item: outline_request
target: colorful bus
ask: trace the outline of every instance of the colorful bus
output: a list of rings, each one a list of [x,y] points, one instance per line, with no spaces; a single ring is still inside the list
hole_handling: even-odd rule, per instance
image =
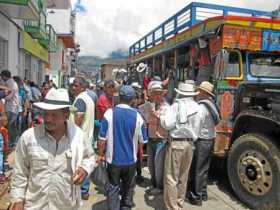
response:
[[[206,79],[215,85],[216,102],[220,108],[222,120],[216,128],[217,134],[213,154],[226,159],[228,176],[233,190],[238,197],[252,209],[279,209],[280,203],[280,20],[271,12],[259,11],[247,9],[200,3],[191,3],[131,46],[129,50],[130,54],[130,63],[135,64],[143,62],[150,66],[154,73],[165,79],[170,69],[174,73],[176,82],[193,78],[198,84]]]

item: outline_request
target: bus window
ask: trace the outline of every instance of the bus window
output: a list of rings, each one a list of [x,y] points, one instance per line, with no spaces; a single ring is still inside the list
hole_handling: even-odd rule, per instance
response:
[[[237,51],[229,51],[228,61],[226,62],[225,63],[225,75],[226,79],[237,79],[241,77],[241,68],[240,64],[241,56],[239,52]]]

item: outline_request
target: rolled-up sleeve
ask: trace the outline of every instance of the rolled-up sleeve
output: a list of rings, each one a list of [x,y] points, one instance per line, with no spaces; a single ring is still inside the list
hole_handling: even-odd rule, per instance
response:
[[[144,144],[148,142],[147,127],[146,129],[145,123],[141,115],[139,114],[138,113],[140,127],[139,138],[138,138],[140,143],[143,143]]]
[[[99,140],[103,140],[106,141],[107,139],[108,134],[109,124],[110,115],[112,115],[112,109],[110,109],[106,111],[103,118],[102,119],[100,123],[99,138]]]
[[[12,203],[13,202],[24,201],[26,196],[26,190],[28,182],[29,172],[29,162],[27,156],[27,148],[25,144],[24,136],[22,136],[19,141],[16,148],[15,155],[15,159],[11,184],[11,190],[10,194]]]

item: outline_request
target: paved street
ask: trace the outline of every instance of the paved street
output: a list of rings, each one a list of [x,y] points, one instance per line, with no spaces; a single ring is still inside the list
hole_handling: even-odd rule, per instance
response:
[[[186,203],[184,209],[189,210],[187,209],[198,210],[244,210],[248,209],[237,200],[232,194],[229,187],[227,182],[223,179],[217,182],[214,177],[214,181],[209,185],[209,200],[204,203],[202,207],[193,206]],[[163,204],[163,200],[162,195],[154,196],[148,196],[145,192],[147,187],[149,183],[148,177],[148,171],[146,167],[143,170],[145,177],[144,183],[137,187],[135,191],[136,193],[134,199],[136,206],[133,210],[164,210]],[[94,189],[93,185],[91,188],[91,195],[89,201],[85,202],[83,206],[82,210],[107,210],[105,198],[100,191]]]

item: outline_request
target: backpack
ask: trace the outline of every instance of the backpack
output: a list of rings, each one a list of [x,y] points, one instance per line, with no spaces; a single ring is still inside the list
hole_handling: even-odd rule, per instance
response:
[[[215,124],[216,126],[221,120],[221,118],[220,113],[218,107],[214,101],[210,99],[205,99],[200,101],[199,100],[198,104],[202,104],[206,106],[206,107],[210,113]]]

